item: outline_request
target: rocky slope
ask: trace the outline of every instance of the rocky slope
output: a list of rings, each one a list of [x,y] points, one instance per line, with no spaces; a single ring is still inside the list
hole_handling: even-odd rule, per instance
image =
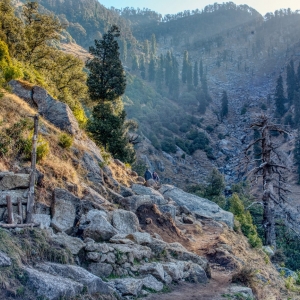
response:
[[[39,162],[37,176],[37,187],[34,220],[40,228],[0,230],[0,256],[1,284],[0,299],[35,299],[39,298],[54,299],[131,299],[157,292],[167,292],[186,282],[194,283],[190,290],[196,290],[199,297],[209,297],[208,291],[214,286],[210,299],[218,299],[224,295],[233,298],[238,297],[264,299],[287,299],[288,295],[283,280],[262,250],[251,249],[245,237],[233,230],[234,219],[232,214],[224,211],[213,202],[187,193],[171,185],[145,187],[144,180],[118,160],[112,161],[107,165],[100,150],[80,129],[68,107],[49,96],[45,90],[16,81],[11,83],[12,89],[23,100],[7,93],[1,100],[1,130],[37,112],[42,115],[39,134],[50,143],[50,153],[47,158]],[[5,196],[10,194],[14,207],[14,219],[16,224],[25,219],[28,184],[28,162],[21,156],[10,154],[1,159],[0,188],[0,221],[5,223],[7,218]],[[62,149],[57,140],[63,129],[73,135],[74,141],[71,149]],[[18,197],[22,199],[23,216],[16,205]],[[165,299],[163,294],[155,297]],[[240,286],[248,285],[252,290]],[[53,122],[53,112],[57,117]],[[218,287],[217,283],[226,282]]]

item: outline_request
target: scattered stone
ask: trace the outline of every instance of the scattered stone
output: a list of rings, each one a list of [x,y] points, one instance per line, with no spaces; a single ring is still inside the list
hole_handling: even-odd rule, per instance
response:
[[[11,266],[11,262],[12,263],[10,258],[4,253],[0,251],[0,267],[7,267]]]
[[[52,240],[62,245],[63,245],[69,249],[73,255],[78,255],[79,251],[83,248],[85,247],[85,243],[80,239],[75,237],[72,237],[68,235],[63,232],[64,233],[58,233],[57,235],[53,235],[52,238]]]
[[[164,285],[151,275],[146,276],[148,277],[143,278],[143,287],[153,290],[156,292],[160,292],[163,288]]]
[[[127,234],[137,232],[139,229],[139,221],[136,215],[133,213],[129,211],[121,210],[116,210],[113,212],[112,219],[112,223],[115,228],[121,233]]]

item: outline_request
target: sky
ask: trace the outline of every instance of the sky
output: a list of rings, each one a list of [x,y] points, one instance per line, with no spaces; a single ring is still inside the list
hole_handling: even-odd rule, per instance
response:
[[[220,3],[225,2],[229,2],[230,0],[226,1],[206,0],[99,0],[99,2],[108,8],[112,6],[116,8],[132,7],[147,8],[151,9],[160,13],[164,15],[167,14],[172,14],[186,10],[201,9],[207,5],[216,2]],[[290,8],[294,10],[300,9],[300,0],[237,0],[235,1],[231,1],[237,4],[246,4],[252,7],[262,14],[269,12],[273,12],[278,9],[283,8]]]

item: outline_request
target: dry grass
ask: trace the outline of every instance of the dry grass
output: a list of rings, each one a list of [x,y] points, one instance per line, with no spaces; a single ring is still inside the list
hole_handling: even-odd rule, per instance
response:
[[[129,187],[134,183],[136,182],[136,177],[135,177],[131,175],[132,171],[130,168],[124,168],[118,165],[113,162],[111,162],[109,166],[112,172],[114,178],[123,185]]]

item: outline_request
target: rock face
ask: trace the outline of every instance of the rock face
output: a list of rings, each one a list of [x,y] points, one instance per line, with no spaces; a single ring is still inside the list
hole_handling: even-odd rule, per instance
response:
[[[167,202],[161,194],[155,190],[151,188],[141,185],[137,184],[133,184],[132,186],[132,190],[138,195],[146,195],[150,196],[150,200],[151,199],[158,205],[162,205],[167,204]]]
[[[126,234],[134,233],[138,231],[139,227],[139,221],[137,217],[134,213],[128,211],[122,210],[116,210],[113,212],[112,219],[112,223],[115,228],[121,233]]]
[[[73,135],[79,134],[80,130],[79,129],[78,123],[71,110],[67,104],[58,101],[53,98],[48,94],[46,90],[38,86],[35,86],[31,88],[25,87],[19,82],[15,80],[9,82],[12,89],[13,93],[28,102],[37,106],[39,114],[40,114],[46,119],[59,128]]]
[[[11,264],[11,259],[4,253],[0,251],[0,267],[9,267]]]
[[[163,185],[159,191],[166,197],[170,197],[174,201],[180,206],[186,206],[190,212],[194,213],[198,218],[209,218],[226,223],[230,228],[233,228],[234,218],[232,213],[223,210],[216,204],[206,199],[187,193],[180,189],[170,185]]]
[[[56,230],[64,232],[72,230],[78,215],[78,211],[80,208],[80,199],[76,197],[72,194],[66,190],[57,188],[54,191],[52,210],[52,220],[51,224]]]
[[[139,279],[127,278],[123,279],[118,279],[114,281],[115,287],[120,293],[123,296],[138,296],[142,288],[143,284],[143,280]]]
[[[23,204],[26,204],[27,202],[27,197],[28,193],[26,192],[29,190],[11,190],[7,191],[0,191],[0,206],[6,206],[7,204],[6,197],[8,194],[11,198],[12,204],[15,205],[19,202],[18,201],[17,199],[19,198],[21,199]]]
[[[0,181],[0,191],[7,190],[12,190],[17,189],[28,188],[29,186],[29,175],[27,174],[7,174],[9,175],[5,175]]]

